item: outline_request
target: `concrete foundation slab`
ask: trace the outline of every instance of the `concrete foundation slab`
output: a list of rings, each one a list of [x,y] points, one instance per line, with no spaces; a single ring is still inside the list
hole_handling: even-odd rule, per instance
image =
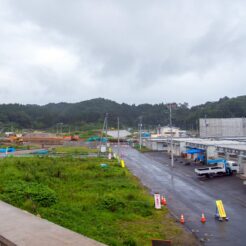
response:
[[[0,227],[0,235],[14,244],[21,246],[44,246],[42,245],[51,246],[63,246],[72,245],[76,246],[80,245],[87,246],[103,246],[103,244],[67,229],[55,224],[48,221],[35,216],[23,210],[14,207],[6,203],[0,201],[0,216],[1,220]]]

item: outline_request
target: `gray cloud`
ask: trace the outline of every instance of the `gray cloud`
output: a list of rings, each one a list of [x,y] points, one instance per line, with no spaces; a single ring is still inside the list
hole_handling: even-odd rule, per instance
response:
[[[73,102],[98,97],[110,98],[119,102],[136,103],[151,103],[173,101],[181,102],[186,101],[192,104],[202,103],[208,100],[216,100],[220,97],[246,94],[244,83],[246,75],[246,31],[244,25],[246,21],[246,3],[242,0],[229,1],[211,0],[206,1],[198,0],[147,1],[79,0],[70,1],[60,0],[0,0],[3,11],[0,14],[0,89],[1,99],[0,103],[11,102],[44,104],[50,102],[68,101]]]

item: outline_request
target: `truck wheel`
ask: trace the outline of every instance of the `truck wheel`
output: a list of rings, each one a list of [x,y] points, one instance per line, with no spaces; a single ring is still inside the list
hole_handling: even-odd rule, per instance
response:
[[[227,176],[231,176],[232,174],[232,170],[231,172],[230,168],[227,168],[226,170],[226,174]]]

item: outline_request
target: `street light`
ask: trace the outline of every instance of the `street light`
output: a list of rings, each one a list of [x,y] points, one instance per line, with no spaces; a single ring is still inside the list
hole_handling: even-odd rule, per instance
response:
[[[176,107],[176,104],[175,103],[171,103],[166,105],[169,106],[169,118],[170,122],[171,138],[171,166],[172,168],[174,167],[174,163],[173,148],[173,136],[172,121],[172,107]]]

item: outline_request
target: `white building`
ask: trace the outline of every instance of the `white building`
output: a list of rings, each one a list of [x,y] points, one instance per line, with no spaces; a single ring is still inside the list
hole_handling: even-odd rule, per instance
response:
[[[182,137],[186,137],[186,131],[184,130],[180,130],[180,129],[176,127],[172,127],[172,130],[171,127],[167,126],[163,127],[158,127],[157,130],[157,134],[151,134],[152,139],[153,138],[158,137],[156,138],[161,137],[167,138],[172,136],[170,135],[173,135],[173,137],[178,137],[176,138]]]
[[[132,134],[128,131],[126,130],[119,130],[119,138],[124,139],[125,139]],[[116,139],[117,137],[118,139],[118,131],[116,130],[109,130],[107,131],[107,135],[108,135]]]

